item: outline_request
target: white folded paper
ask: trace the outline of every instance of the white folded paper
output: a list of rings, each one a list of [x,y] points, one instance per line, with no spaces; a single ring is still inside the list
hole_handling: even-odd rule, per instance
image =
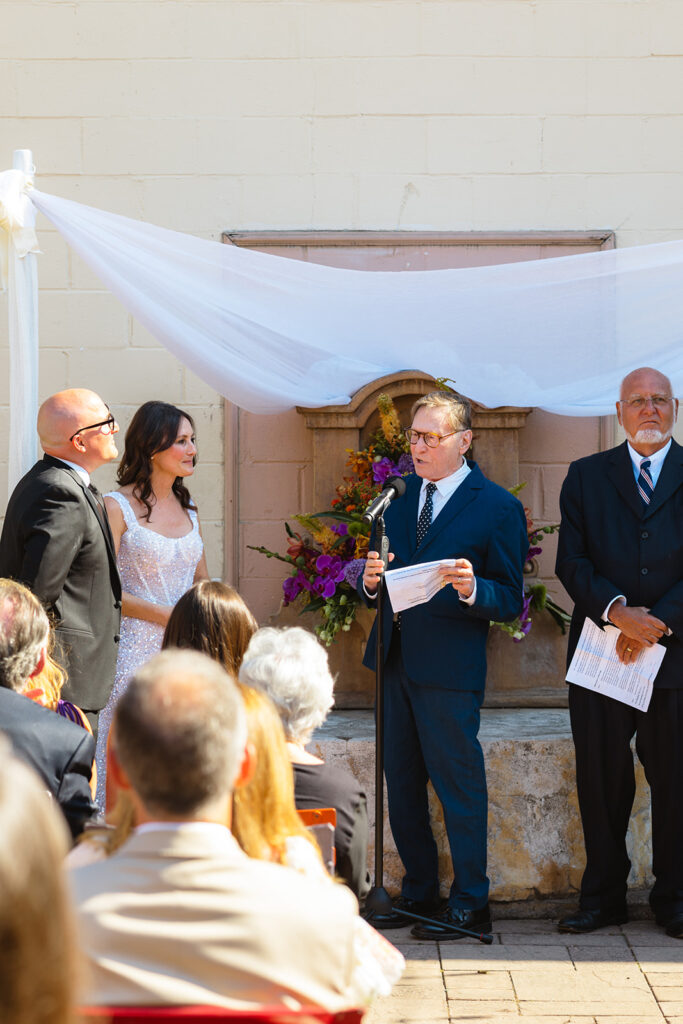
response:
[[[443,578],[438,571],[439,567],[446,566],[451,567],[455,565],[455,559],[444,559],[387,571],[385,577],[388,591],[394,612],[400,612],[417,605],[428,602],[444,584]]]
[[[667,650],[660,644],[642,649],[634,661],[628,664],[621,663],[616,653],[616,642],[620,632],[616,627],[610,624],[601,630],[587,617],[566,677],[567,681],[598,692],[643,711],[647,710],[651,698],[654,680]]]

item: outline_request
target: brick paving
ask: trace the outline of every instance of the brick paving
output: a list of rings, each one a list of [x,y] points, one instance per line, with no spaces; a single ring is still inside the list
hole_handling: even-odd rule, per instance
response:
[[[440,943],[419,942],[411,938],[409,928],[383,933],[405,954],[407,970],[391,995],[376,1002],[365,1017],[365,1024],[507,1024],[516,1019],[532,1024],[683,1024],[683,941],[669,938],[652,921],[638,920],[623,926],[606,928],[585,936],[560,935],[551,920],[505,920],[494,923],[494,944],[488,947],[469,939]]]

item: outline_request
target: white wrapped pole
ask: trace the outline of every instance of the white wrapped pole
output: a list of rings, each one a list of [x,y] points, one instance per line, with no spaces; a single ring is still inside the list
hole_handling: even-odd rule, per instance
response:
[[[38,249],[34,231],[36,211],[26,192],[34,172],[31,150],[15,150],[13,156],[13,171],[22,173],[23,181],[15,174],[11,181],[13,202],[5,215],[7,234],[7,282],[8,290],[10,422],[9,431],[8,494],[35,461],[37,452],[36,435],[36,420],[38,404],[38,289],[36,253]]]

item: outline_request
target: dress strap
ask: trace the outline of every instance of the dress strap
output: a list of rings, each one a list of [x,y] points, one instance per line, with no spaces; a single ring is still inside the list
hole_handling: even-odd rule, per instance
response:
[[[117,491],[106,493],[105,497],[110,497],[114,499],[121,509],[127,528],[130,529],[137,525],[137,520],[132,507],[126,496]]]

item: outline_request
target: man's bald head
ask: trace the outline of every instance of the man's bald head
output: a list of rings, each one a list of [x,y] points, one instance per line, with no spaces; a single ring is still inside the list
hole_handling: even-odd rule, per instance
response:
[[[628,399],[633,393],[644,394],[659,394],[671,396],[673,391],[670,379],[659,371],[650,367],[641,367],[632,371],[623,379],[620,390],[620,400]]]
[[[81,465],[90,472],[117,456],[118,452],[112,437],[119,427],[104,433],[101,428],[89,430],[90,425],[104,422],[110,415],[108,408],[100,397],[91,390],[78,388],[65,390],[50,396],[41,406],[38,414],[37,427],[41,445],[45,453]]]
[[[160,820],[191,817],[215,802],[228,801],[239,773],[247,740],[246,716],[237,684],[216,661],[197,651],[167,649],[138,669],[118,703],[115,714],[112,739],[115,755],[133,790],[147,811]]]
[[[678,411],[678,400],[673,397],[671,381],[663,373],[651,367],[641,367],[634,370],[623,379],[620,391],[620,399],[617,403],[617,416],[632,447],[642,456],[650,456],[667,444],[672,434]]]

